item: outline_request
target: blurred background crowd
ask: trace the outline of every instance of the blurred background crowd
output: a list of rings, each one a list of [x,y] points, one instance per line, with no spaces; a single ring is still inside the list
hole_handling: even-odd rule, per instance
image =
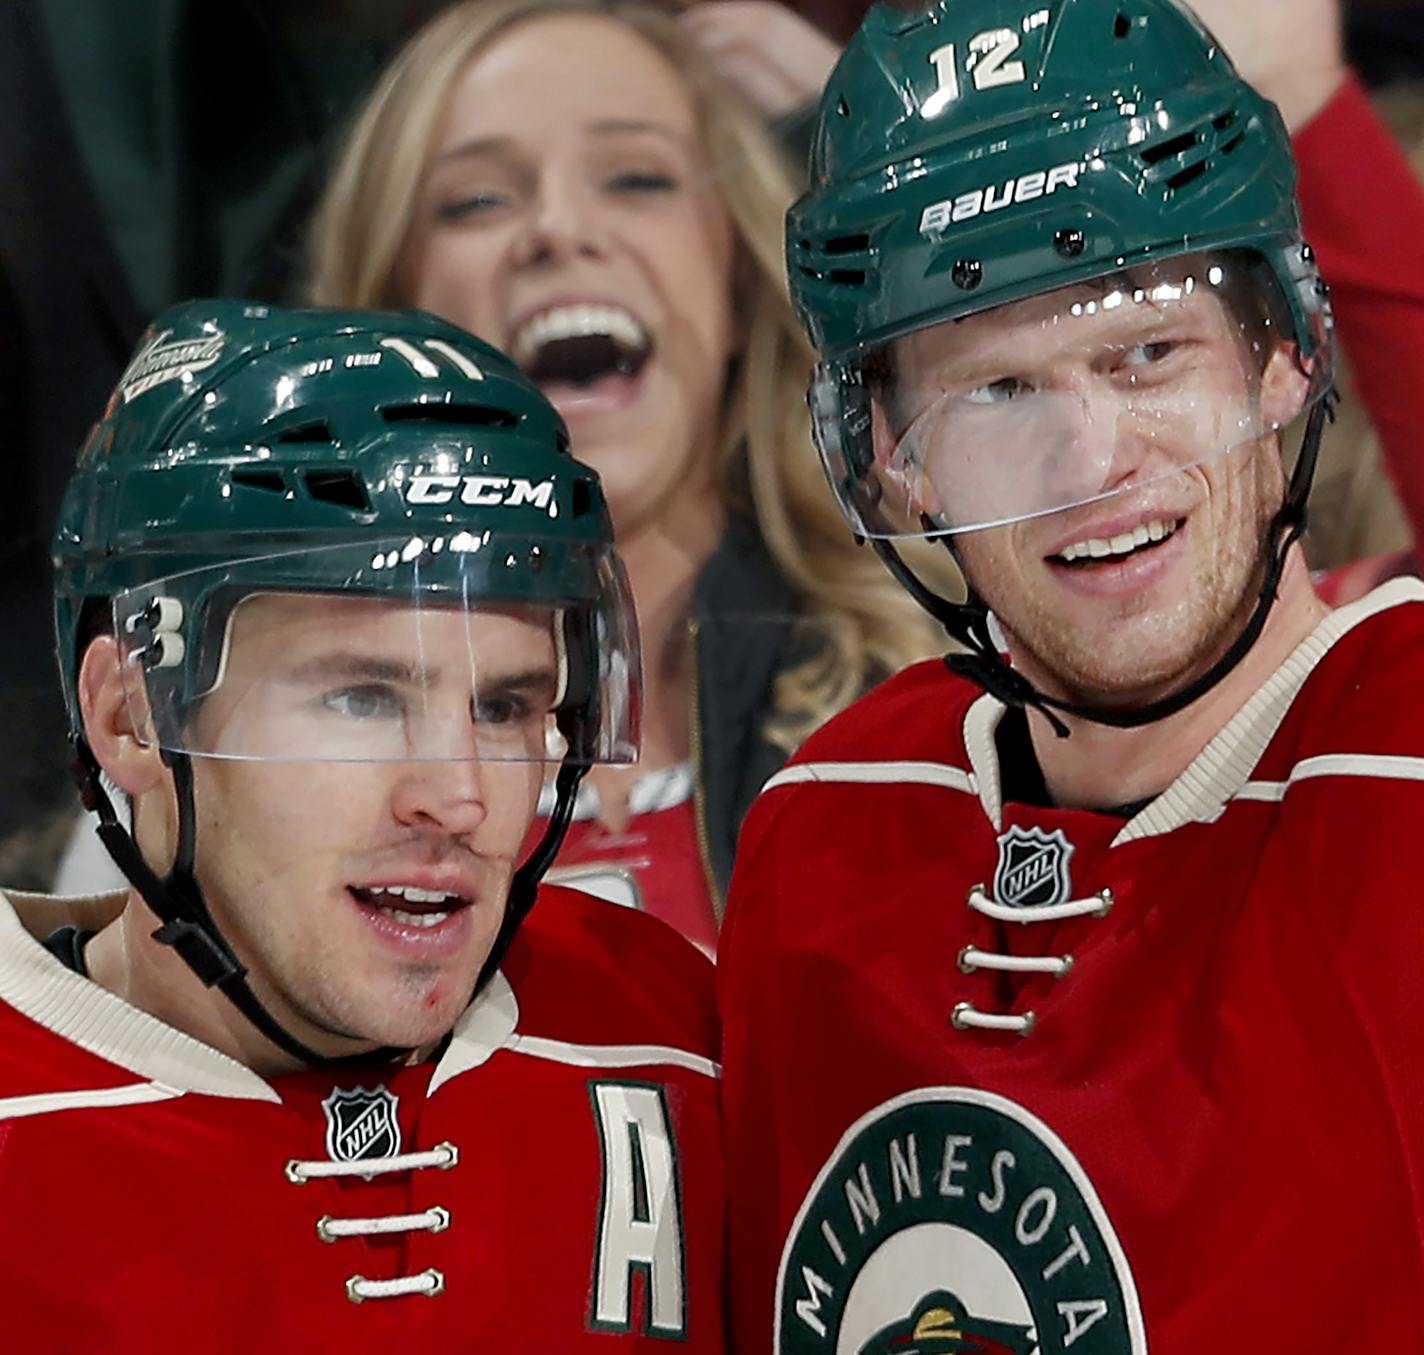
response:
[[[150,315],[191,295],[431,309],[509,350],[569,419],[575,450],[604,476],[640,616],[648,676],[643,765],[593,778],[561,867],[620,902],[650,905],[711,951],[739,820],[762,781],[813,726],[882,675],[938,647],[936,631],[846,531],[822,483],[802,404],[810,359],[785,296],[780,229],[805,159],[809,102],[864,6],[857,0],[713,0],[685,5],[635,0],[155,0],[7,0],[0,16],[0,421],[8,440],[0,538],[0,881],[33,889],[53,886],[78,822],[52,651],[48,539],[73,457]],[[1300,158],[1306,230],[1336,291],[1346,394],[1317,479],[1309,549],[1329,597],[1345,602],[1389,574],[1414,569],[1412,525],[1424,521],[1424,473],[1413,414],[1424,387],[1424,0],[1199,0],[1196,6],[1249,78],[1281,106]],[[89,885],[92,866],[72,860],[65,884]]]

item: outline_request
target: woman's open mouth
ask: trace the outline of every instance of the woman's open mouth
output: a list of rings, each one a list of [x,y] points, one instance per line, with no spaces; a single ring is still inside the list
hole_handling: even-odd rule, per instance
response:
[[[654,351],[654,343],[639,319],[621,307],[605,304],[581,303],[551,307],[536,314],[522,325],[512,338],[511,349],[516,362],[561,412],[567,414],[623,407],[636,398],[642,373]]]

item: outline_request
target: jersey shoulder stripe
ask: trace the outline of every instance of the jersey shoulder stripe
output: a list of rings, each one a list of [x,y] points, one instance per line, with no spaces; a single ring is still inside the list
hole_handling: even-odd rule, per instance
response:
[[[784,786],[815,782],[872,784],[925,784],[973,794],[977,793],[977,784],[973,773],[965,769],[940,763],[909,761],[877,761],[865,762],[840,761],[801,763],[786,767],[769,778],[762,788],[763,793]]]
[[[0,1098],[0,1121],[79,1109],[104,1109],[169,1100],[183,1095],[183,1091],[155,1082],[140,1082],[116,1087],[84,1089]]]
[[[529,1035],[515,1035],[508,1046],[515,1052],[538,1058],[584,1068],[618,1068],[644,1066],[678,1067],[715,1079],[721,1076],[720,1064],[711,1059],[675,1047],[656,1045],[604,1046],[582,1045]]]

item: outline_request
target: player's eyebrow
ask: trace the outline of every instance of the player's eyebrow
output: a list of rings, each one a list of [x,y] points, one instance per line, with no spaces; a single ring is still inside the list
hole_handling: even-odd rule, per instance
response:
[[[332,652],[316,656],[297,665],[290,672],[290,676],[298,680],[354,680],[411,684],[430,684],[438,680],[438,670],[419,669],[406,661],[350,652]]]
[[[556,669],[551,664],[507,673],[496,674],[487,678],[481,673],[479,684],[480,695],[488,695],[495,692],[529,692],[552,691],[556,689],[558,679]]]
[[[1081,336],[1075,323],[1065,326],[1061,352],[1070,353],[1081,339],[1090,353],[1104,346],[1127,347],[1186,329],[1196,330],[1204,323],[1200,310],[1177,302],[1165,306],[1146,298],[1140,303],[1128,295],[1120,307],[1103,311],[1100,300],[1092,314],[1093,328]],[[946,351],[909,355],[903,366],[910,378],[931,384],[940,381],[958,384],[1018,375],[1024,368],[1022,337],[1012,331],[989,335],[973,334],[974,343],[961,342]]]

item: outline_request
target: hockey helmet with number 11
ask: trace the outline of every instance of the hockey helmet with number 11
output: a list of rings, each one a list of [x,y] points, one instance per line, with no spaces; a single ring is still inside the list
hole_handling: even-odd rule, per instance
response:
[[[287,310],[232,301],[203,301],[169,310],[151,326],[79,457],[55,536],[57,634],[62,680],[88,798],[100,810],[105,844],[166,925],[158,934],[287,1050],[317,1061],[256,1004],[231,949],[212,923],[193,874],[194,822],[191,758],[364,762],[467,759],[545,762],[559,766],[557,806],[543,840],[515,876],[502,930],[484,974],[497,964],[566,828],[579,778],[590,764],[636,758],[640,670],[633,610],[597,476],[571,458],[565,426],[542,395],[497,351],[428,314]],[[116,636],[126,701],[137,737],[160,748],[178,786],[180,858],[159,880],[109,807],[84,739],[76,677],[88,642],[102,632]]]

